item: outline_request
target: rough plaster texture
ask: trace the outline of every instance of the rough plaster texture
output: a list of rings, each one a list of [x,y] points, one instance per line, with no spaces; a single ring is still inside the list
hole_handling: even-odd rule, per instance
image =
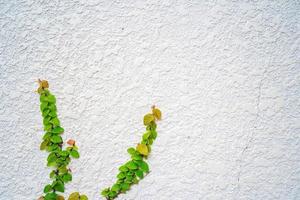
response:
[[[98,191],[114,182],[118,166],[128,160],[126,149],[139,141],[144,129],[141,119],[153,103],[158,105],[164,113],[164,119],[158,126],[159,138],[155,141],[149,161],[151,172],[146,178],[119,199],[158,200],[184,200],[188,199],[227,200],[300,200],[300,106],[299,23],[300,3],[296,1],[239,1],[235,2],[195,1],[104,1],[93,0],[59,1],[54,0],[36,1],[24,1],[2,0],[0,4],[0,133],[0,200],[32,200],[41,195],[43,186],[49,182],[48,176],[50,169],[45,166],[47,154],[38,150],[43,135],[38,96],[34,91],[37,87],[37,77],[49,80],[52,92],[57,96],[58,114],[66,131],[64,138],[75,138],[80,148],[81,158],[72,162],[73,182],[67,185],[66,194],[77,190],[87,194],[91,200],[101,199]]]

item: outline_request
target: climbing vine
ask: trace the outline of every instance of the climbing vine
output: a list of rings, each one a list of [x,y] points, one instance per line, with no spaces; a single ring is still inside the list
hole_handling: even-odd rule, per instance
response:
[[[47,160],[47,166],[53,168],[50,174],[50,178],[53,180],[52,183],[48,184],[44,187],[44,191],[45,195],[41,196],[38,200],[64,200],[65,198],[61,195],[65,190],[65,183],[72,181],[72,174],[68,166],[72,158],[76,159],[80,157],[75,141],[71,139],[66,143],[70,146],[63,150],[63,140],[61,136],[64,132],[64,129],[60,126],[60,121],[57,116],[56,99],[54,95],[48,90],[49,86],[48,82],[45,80],[39,80],[39,87],[37,92],[40,94],[40,109],[42,113],[44,129],[45,133],[43,137],[43,141],[40,146],[40,149],[49,152]],[[100,193],[108,200],[115,199],[120,193],[124,193],[130,189],[131,185],[136,184],[149,172],[149,166],[145,160],[151,151],[151,146],[156,138],[157,137],[156,126],[156,121],[161,119],[161,111],[153,106],[152,109],[152,113],[149,113],[144,116],[144,124],[146,127],[146,131],[143,135],[142,140],[135,148],[130,148],[126,151],[131,155],[131,160],[119,167],[119,172],[116,183],[110,188],[105,189]],[[76,191],[69,196],[68,200],[88,200],[87,195],[81,195]]]
[[[55,96],[48,91],[49,85],[46,80],[39,80],[39,87],[37,91],[40,95],[40,109],[42,114],[43,120],[44,129],[45,133],[43,137],[43,141],[40,146],[40,150],[44,150],[50,153],[49,154],[47,160],[47,166],[53,168],[50,174],[50,178],[53,180],[52,183],[46,185],[43,190],[45,194],[38,199],[41,200],[64,200],[65,198],[57,192],[63,193],[65,190],[65,183],[72,181],[72,175],[71,171],[68,167],[72,157],[76,159],[80,157],[75,141],[71,139],[66,143],[69,145],[64,151],[63,146],[63,140],[61,136],[64,132],[57,115],[56,100]],[[68,200],[86,200],[88,199],[86,195],[81,195],[77,192],[70,194]]]
[[[102,190],[101,195],[107,199],[107,200],[111,200],[116,198],[120,193],[124,193],[130,189],[133,184],[137,184],[140,180],[144,178],[145,174],[149,173],[149,166],[145,160],[148,156],[151,151],[151,146],[156,138],[157,136],[156,127],[156,120],[161,120],[161,111],[153,106],[152,109],[152,113],[146,114],[144,117],[144,124],[146,127],[146,131],[142,137],[142,141],[134,148],[132,147],[127,150],[131,157],[131,160],[127,162],[123,165],[119,167],[119,172],[117,176],[117,180],[115,184],[108,188]]]

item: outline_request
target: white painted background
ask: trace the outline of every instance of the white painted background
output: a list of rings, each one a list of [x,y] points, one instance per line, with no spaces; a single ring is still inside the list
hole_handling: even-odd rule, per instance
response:
[[[0,151],[0,200],[34,200],[40,195],[45,184],[49,183],[48,175],[50,171],[46,166],[47,153],[39,151],[39,145],[43,134],[38,95],[34,91],[38,86],[35,81],[40,78],[49,80],[51,90],[57,97],[58,114],[66,131],[64,138],[75,138],[80,148],[81,158],[72,162],[73,182],[67,185],[66,194],[77,190],[86,194],[93,200],[101,199],[100,190],[114,183],[118,166],[128,160],[126,149],[140,141],[143,130],[142,118],[154,103],[163,111],[164,120],[158,124],[158,137],[154,144],[149,161],[151,172],[146,178],[119,199],[156,200],[296,200],[300,199],[300,64],[299,53],[300,39],[299,34],[300,1],[238,1],[234,2],[216,1],[107,1],[89,0],[61,1],[55,0],[33,1],[2,0],[0,4]]]

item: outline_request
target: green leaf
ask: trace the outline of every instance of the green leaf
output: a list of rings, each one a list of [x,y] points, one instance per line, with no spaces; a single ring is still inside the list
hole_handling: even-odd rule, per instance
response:
[[[137,169],[138,167],[133,161],[129,161],[126,165],[126,167],[127,167],[131,170]]]
[[[57,191],[62,192],[64,192],[64,183],[60,181],[57,181],[53,188]]]
[[[148,141],[146,140],[142,140],[141,144],[142,144],[146,145]]]
[[[47,140],[48,139],[52,136],[51,132],[46,132],[43,137],[43,140]]]
[[[134,178],[132,181],[134,184],[137,184],[139,180],[135,177]]]
[[[148,125],[153,121],[155,120],[154,115],[149,113],[150,114],[146,114],[144,117],[144,125]]]
[[[48,103],[46,102],[42,102],[40,106],[41,113],[42,112],[44,112],[42,111],[48,107]]]
[[[51,171],[50,176],[50,178],[54,178],[56,175],[55,171],[53,171],[55,170]]]
[[[57,109],[55,104],[51,104],[47,106],[49,107],[48,108],[52,111],[56,111]]]
[[[56,200],[57,196],[57,194],[53,192],[54,193],[50,193],[46,194],[44,200]]]
[[[80,200],[88,200],[88,197],[85,195],[81,195],[80,198]]]
[[[116,183],[118,184],[122,184],[124,181],[124,179],[118,179]]]
[[[135,164],[136,163],[139,167],[143,161],[141,160],[134,160]]]
[[[117,196],[117,193],[114,191],[110,191],[108,195],[110,198],[113,198]]]
[[[63,174],[68,172],[68,168],[67,170],[66,166],[62,166],[58,168],[59,172]]]
[[[144,133],[143,138],[142,136],[143,140],[147,140],[151,134],[151,131],[146,131],[148,132]]]
[[[59,152],[60,155],[64,157],[65,157],[69,155],[69,151],[63,150]]]
[[[132,184],[132,180],[129,180],[125,179],[124,183],[126,183],[130,185]]]
[[[53,117],[57,117],[57,115],[55,111],[51,111],[49,114],[49,116]]]
[[[140,177],[138,178],[143,179],[144,175],[142,170],[137,170],[135,173],[137,177]]]
[[[52,144],[51,146],[47,146],[47,151],[54,151],[58,149],[59,148],[58,144]]]
[[[40,97],[40,101],[43,102],[47,102],[47,97],[45,95],[41,95]]]
[[[117,176],[118,179],[124,179],[126,177],[124,173],[122,172],[120,172]]]
[[[121,185],[121,189],[123,193],[124,192],[128,190],[129,190],[130,186],[128,183],[124,183]]]
[[[52,191],[52,186],[50,185],[46,185],[44,188],[44,193],[48,193]]]
[[[59,134],[64,132],[64,129],[63,128],[58,126],[59,127],[55,127],[51,132]]]
[[[127,151],[130,155],[134,155],[136,151],[135,150],[135,149],[131,147],[132,148],[128,148]]]
[[[107,197],[109,193],[110,189],[109,191],[109,188],[105,188],[107,189],[102,190],[101,195],[105,197]]]
[[[125,172],[129,170],[128,169],[126,166],[123,166],[119,167],[119,169],[121,172]]]
[[[131,176],[135,173],[132,171],[128,171],[126,175],[127,176]]]
[[[58,166],[65,165],[65,160],[63,158],[59,157],[58,157],[56,161],[56,162]]]
[[[74,158],[79,158],[80,156],[77,150],[73,149],[70,151],[70,155]]]
[[[141,161],[140,165],[139,166],[141,170],[147,173],[149,172],[149,168],[148,164],[144,161]]]
[[[51,152],[47,158],[47,161],[50,163],[55,162],[57,158],[56,154],[53,152],[52,153]]]
[[[151,138],[150,137],[148,141],[149,145],[152,145],[153,143],[153,139]]]
[[[44,126],[44,130],[47,131],[51,131],[52,127],[52,125],[50,124],[48,124]]]
[[[41,92],[41,95],[48,95],[50,93],[48,89],[44,88]]]
[[[54,125],[56,126],[60,126],[60,122],[58,118],[53,118],[50,122]]]
[[[45,109],[42,113],[43,118],[44,117],[47,117],[50,112],[50,110],[49,109]]]
[[[52,141],[50,142],[57,143],[61,143],[62,141],[62,137],[61,136],[54,135],[52,136],[51,136],[50,140]]]
[[[49,115],[47,118],[46,116],[43,120],[43,125],[45,126],[50,124],[50,120],[51,118]]]
[[[63,181],[66,182],[72,181],[72,175],[69,173],[67,173],[63,175]]]
[[[78,147],[77,146],[73,146],[70,148],[77,150],[78,150]]]
[[[48,162],[47,165],[49,167],[55,167],[56,166],[56,162]]]
[[[133,176],[127,175],[125,179],[125,182],[131,184],[133,179]]]
[[[142,160],[143,159],[142,156],[138,155],[135,155],[131,157],[133,160]]]
[[[157,132],[155,130],[151,131],[151,132],[153,139],[156,139],[157,135]]]
[[[55,96],[50,94],[50,95],[47,96],[46,100],[51,103],[55,103],[56,101],[56,100]]]
[[[119,192],[119,191],[121,188],[119,184],[114,184],[111,189],[112,191]]]

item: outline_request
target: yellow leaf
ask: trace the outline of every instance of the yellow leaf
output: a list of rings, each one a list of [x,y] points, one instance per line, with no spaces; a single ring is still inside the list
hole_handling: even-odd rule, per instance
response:
[[[161,120],[161,115],[162,117],[161,111],[153,106],[152,111],[152,112],[154,116],[157,120]]]
[[[41,79],[38,80],[40,87],[45,88],[49,88],[49,86],[48,81],[44,80],[39,80]]]
[[[68,199],[69,200],[79,200],[80,198],[80,194],[77,192],[75,192],[71,194],[70,195]]]
[[[43,90],[41,86],[40,86],[36,92],[38,92],[40,94]]]
[[[39,200],[44,200],[44,197],[42,196],[37,199]]]
[[[143,155],[147,156],[149,153],[147,145],[143,144],[138,144],[136,148],[139,153]]]
[[[56,197],[56,200],[65,200],[65,198],[63,196],[59,195]]]
[[[38,79],[39,87],[37,91],[40,95],[45,88],[49,88],[49,86],[48,81],[44,80],[42,80]]]
[[[155,117],[154,119],[154,115],[149,113],[150,114],[146,114],[144,117],[144,125],[148,126],[146,125],[149,125],[153,120],[154,122]]]

